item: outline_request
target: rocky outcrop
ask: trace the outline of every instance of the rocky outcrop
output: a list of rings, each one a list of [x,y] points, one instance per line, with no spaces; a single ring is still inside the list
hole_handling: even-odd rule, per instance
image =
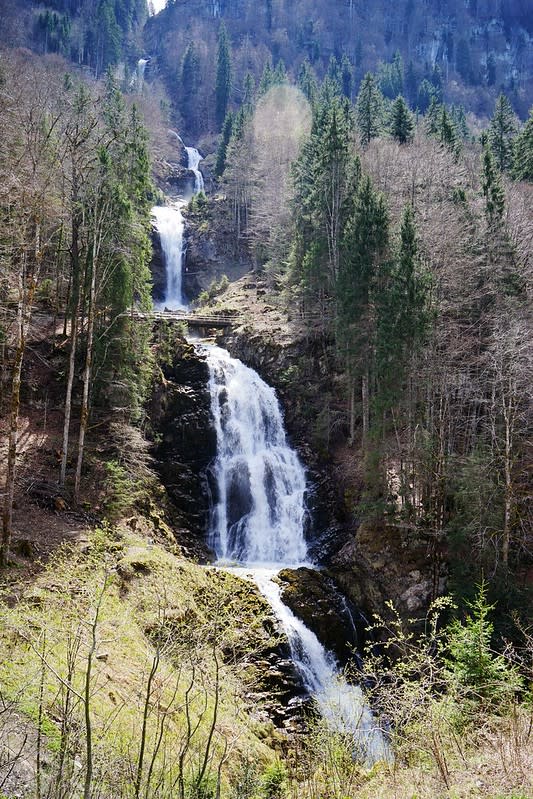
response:
[[[446,577],[443,565],[439,574],[433,569],[430,573],[427,566],[435,559],[427,557],[431,554],[428,541],[413,537],[413,530],[397,525],[365,522],[357,527],[342,549],[331,558],[328,567],[342,589],[353,602],[364,608],[367,613],[383,613],[384,598],[392,601],[402,616],[409,619],[414,614],[423,614],[431,601],[445,590]]]
[[[167,196],[174,197],[189,195],[193,194],[195,179],[194,175],[188,168],[188,156],[184,145],[178,134],[172,130],[168,130],[165,142],[159,142],[164,152],[156,161],[154,165],[154,175],[157,184]]]
[[[281,593],[284,603],[314,632],[326,649],[334,653],[341,664],[346,664],[362,646],[364,641],[364,625],[360,612],[345,599],[332,578],[321,572],[311,568],[301,567],[297,569],[283,569],[278,576],[281,587]]]
[[[186,210],[187,245],[183,278],[183,287],[185,295],[190,298],[194,298],[207,289],[215,282],[219,282],[224,275],[231,281],[239,279],[252,269],[252,261],[247,247],[235,242],[234,226],[229,205],[224,199],[210,198],[209,202],[201,208]]]

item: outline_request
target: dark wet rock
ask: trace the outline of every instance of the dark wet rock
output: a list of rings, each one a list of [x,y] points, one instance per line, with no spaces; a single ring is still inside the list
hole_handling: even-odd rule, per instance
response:
[[[361,618],[356,608],[350,605],[333,580],[322,572],[310,568],[302,567],[297,569],[283,569],[278,576],[281,586],[282,598],[285,603],[317,636],[326,649],[334,653],[341,663],[345,664],[354,657],[356,650],[362,645],[362,627]]]
[[[164,366],[160,381],[153,393],[151,405],[151,420],[155,441],[153,451],[156,468],[166,489],[171,506],[173,526],[178,529],[178,543],[184,543],[188,551],[196,543],[206,555],[205,537],[209,518],[209,500],[208,469],[216,454],[216,434],[212,425],[208,384],[208,367],[204,357],[190,344],[178,336],[171,342],[172,360]]]
[[[165,299],[166,291],[166,267],[159,234],[154,226],[151,231],[152,253],[152,258],[150,266],[153,284],[152,295],[155,302],[161,302]]]

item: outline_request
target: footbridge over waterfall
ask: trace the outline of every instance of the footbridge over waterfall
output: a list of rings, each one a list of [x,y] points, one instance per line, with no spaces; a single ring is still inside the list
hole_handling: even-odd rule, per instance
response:
[[[134,310],[123,315],[135,320],[155,322],[178,323],[186,324],[189,329],[196,329],[200,330],[213,329],[223,329],[239,325],[241,320],[239,315],[209,314],[203,312],[179,311],[157,310],[147,313]]]

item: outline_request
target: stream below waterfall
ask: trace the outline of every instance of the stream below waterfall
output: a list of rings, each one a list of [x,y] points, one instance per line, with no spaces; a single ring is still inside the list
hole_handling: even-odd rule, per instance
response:
[[[219,347],[202,345],[209,366],[211,407],[217,438],[217,456],[212,470],[213,498],[209,540],[218,560],[217,564],[255,582],[286,633],[293,661],[306,690],[315,700],[321,714],[333,730],[353,735],[355,753],[362,761],[373,762],[388,757],[388,746],[365,702],[361,688],[345,680],[332,653],[326,651],[314,633],[283,602],[277,575],[282,568],[314,567],[309,561],[305,533],[306,510],[305,505],[306,477],[296,452],[287,443],[281,411],[274,389],[267,385],[256,372]]]

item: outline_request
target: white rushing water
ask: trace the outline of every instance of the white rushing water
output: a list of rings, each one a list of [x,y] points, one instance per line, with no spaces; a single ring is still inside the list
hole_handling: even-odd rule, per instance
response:
[[[211,405],[217,436],[217,455],[214,471],[217,493],[211,528],[211,542],[219,559],[249,564],[296,564],[306,562],[307,548],[304,537],[304,508],[305,473],[295,452],[287,444],[279,405],[274,391],[252,370],[220,348],[209,347],[207,356],[210,372]]]
[[[195,147],[188,147],[184,145],[188,158],[188,169],[194,173],[195,179],[194,194],[204,191],[205,188],[203,175],[199,169],[199,165],[203,158]]]
[[[152,208],[152,213],[155,218],[156,228],[159,234],[164,258],[166,274],[166,288],[164,301],[158,305],[162,308],[166,308],[170,310],[180,310],[186,307],[182,294],[182,280],[183,260],[185,251],[184,242],[184,219],[182,213],[183,202],[178,202],[171,206],[156,206]]]
[[[282,567],[310,566],[304,532],[305,514],[305,472],[295,452],[287,443],[280,406],[274,391],[251,369],[221,348],[205,347],[210,374],[209,386],[212,412],[217,436],[217,455],[213,470],[215,489],[210,537],[220,565],[233,567],[240,575],[254,580],[286,632],[293,661],[307,690],[315,699],[322,715],[334,730],[353,735],[354,751],[361,760],[372,762],[387,757],[387,745],[364,701],[361,689],[348,683],[339,672],[334,656],[325,650],[315,634],[283,603],[276,575]]]
[[[186,308],[187,304],[183,297],[182,288],[183,265],[186,250],[184,233],[185,229],[185,222],[182,211],[189,197],[185,197],[168,206],[156,206],[152,208],[152,214],[155,219],[156,228],[160,237],[166,272],[166,287],[164,300],[158,304],[159,309],[182,310]],[[188,168],[195,174],[194,195],[204,190],[204,181],[203,176],[199,169],[199,163],[203,159],[197,149],[183,145],[187,153],[188,159]],[[174,131],[168,132],[175,136],[183,143],[181,137]],[[141,59],[146,65],[147,60]]]

